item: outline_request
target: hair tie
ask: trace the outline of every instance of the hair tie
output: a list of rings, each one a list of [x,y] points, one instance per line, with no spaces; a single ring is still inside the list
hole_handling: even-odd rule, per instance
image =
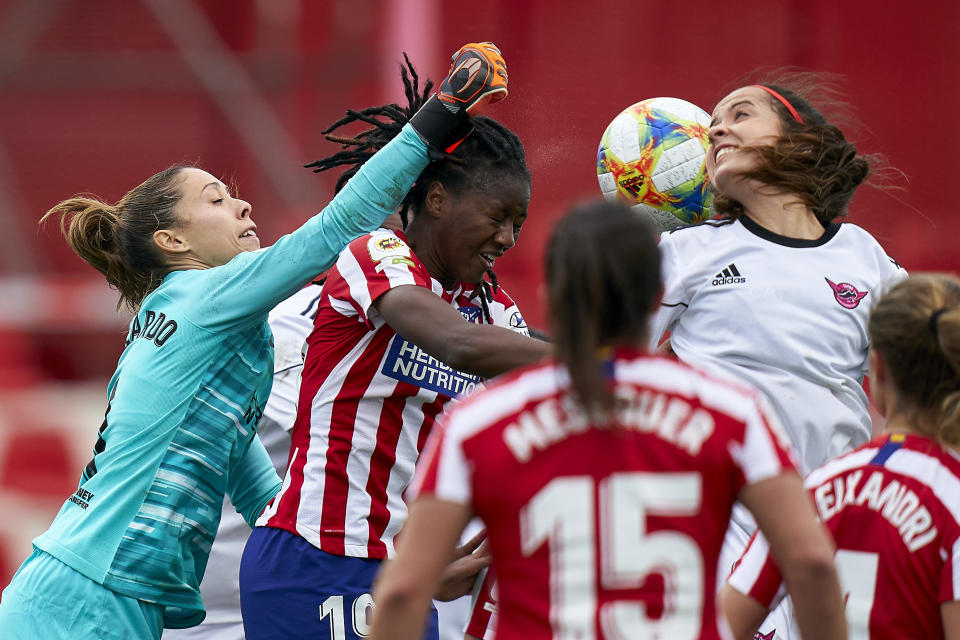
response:
[[[938,321],[940,316],[948,310],[945,306],[932,313],[930,317],[928,326],[930,331],[934,336],[936,338],[938,338]]]
[[[775,98],[781,103],[782,103],[789,112],[798,123],[803,124],[803,121],[801,117],[794,107],[789,102],[789,101],[776,91],[768,86],[757,84],[758,85],[750,85],[761,89],[767,92]]]

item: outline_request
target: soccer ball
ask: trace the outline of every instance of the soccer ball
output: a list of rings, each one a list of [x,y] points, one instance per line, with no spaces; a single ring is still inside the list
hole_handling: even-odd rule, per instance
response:
[[[708,114],[694,104],[677,98],[659,97],[640,101],[621,112],[607,127],[601,139],[597,156],[597,172],[601,191],[607,200],[620,200],[647,214],[658,232],[699,222],[710,217],[710,199],[705,168],[705,154],[708,144],[707,131],[710,121]]]

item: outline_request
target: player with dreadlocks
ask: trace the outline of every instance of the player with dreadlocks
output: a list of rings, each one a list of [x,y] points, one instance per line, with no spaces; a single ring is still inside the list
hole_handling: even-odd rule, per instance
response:
[[[477,117],[468,122],[471,134],[454,145],[451,151],[461,144],[468,145],[458,154],[435,154],[431,157],[444,161],[433,163],[423,172],[398,209],[404,230],[409,223],[411,215],[423,204],[426,185],[436,182],[458,188],[471,176],[498,165],[505,172],[523,174],[529,186],[529,172],[526,166],[524,149],[518,137],[501,124],[489,118]],[[408,57],[404,54],[406,66],[400,66],[408,107],[402,108],[395,104],[390,104],[372,107],[360,111],[348,110],[346,115],[322,132],[330,139],[344,144],[344,150],[330,157],[307,164],[317,173],[339,166],[351,165],[337,180],[335,190],[339,191],[346,183],[374,153],[398,134],[404,124],[427,100],[433,87],[433,82],[427,79],[421,94],[419,86],[419,77]],[[498,281],[492,265],[485,271],[491,282],[481,280],[480,287],[475,289],[475,296],[480,300],[486,322],[492,323],[488,305],[498,288]],[[335,131],[358,120],[374,126],[353,138],[333,135]],[[463,156],[474,158],[468,170]],[[522,224],[522,219],[516,225],[516,234]]]
[[[395,537],[407,515],[402,496],[435,419],[449,400],[469,392],[483,379],[550,355],[550,345],[527,336],[521,314],[501,287],[483,284],[498,258],[515,243],[527,213],[531,184],[521,142],[507,128],[488,118],[473,117],[471,135],[435,154],[398,209],[406,223],[403,231],[378,230],[349,244],[328,274],[307,349],[286,477],[280,494],[259,519],[241,561],[241,601],[248,638],[365,638],[372,603],[372,580],[382,560],[393,555]],[[368,123],[370,128],[354,137],[333,137],[344,145],[341,152],[310,165],[317,171],[348,166],[337,187],[344,185],[377,150],[389,142],[432,99],[430,82],[420,92],[419,79],[408,60],[402,74],[408,105],[404,108],[391,104],[348,113],[327,130],[329,134],[352,122]],[[461,549],[462,557],[452,564],[437,599],[450,599],[466,594],[477,572],[490,561],[484,553],[471,554],[479,539]],[[437,637],[435,623],[427,637]]]

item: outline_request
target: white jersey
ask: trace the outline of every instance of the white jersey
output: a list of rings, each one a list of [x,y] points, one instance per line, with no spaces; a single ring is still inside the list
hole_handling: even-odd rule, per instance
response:
[[[308,286],[277,305],[270,313],[268,319],[274,338],[274,374],[272,390],[265,407],[258,434],[279,473],[283,473],[289,453],[290,433],[295,419],[300,375],[303,365],[303,345],[312,328],[321,292],[319,286]],[[239,568],[241,556],[251,529],[226,498],[221,520],[200,588],[207,614],[202,625],[188,629],[165,629],[163,639],[242,640],[243,636],[239,589]]]
[[[669,330],[672,349],[681,360],[759,386],[775,407],[798,454],[803,474],[867,441],[872,433],[867,397],[862,387],[868,352],[867,322],[870,309],[883,291],[907,274],[869,234],[856,225],[831,223],[819,240],[799,240],[776,235],[745,217],[737,221],[713,221],[663,234],[661,240],[665,291],[661,307],[652,320],[651,333],[653,345]]]

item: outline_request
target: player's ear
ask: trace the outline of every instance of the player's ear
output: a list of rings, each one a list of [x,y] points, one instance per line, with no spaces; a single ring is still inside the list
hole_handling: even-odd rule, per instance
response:
[[[188,251],[190,247],[185,239],[173,229],[162,229],[154,232],[153,236],[153,240],[157,247],[164,251],[172,253],[182,253]]]
[[[434,218],[442,217],[446,212],[449,206],[451,196],[442,183],[438,181],[434,181],[428,186],[424,202],[424,208],[427,214]]]

